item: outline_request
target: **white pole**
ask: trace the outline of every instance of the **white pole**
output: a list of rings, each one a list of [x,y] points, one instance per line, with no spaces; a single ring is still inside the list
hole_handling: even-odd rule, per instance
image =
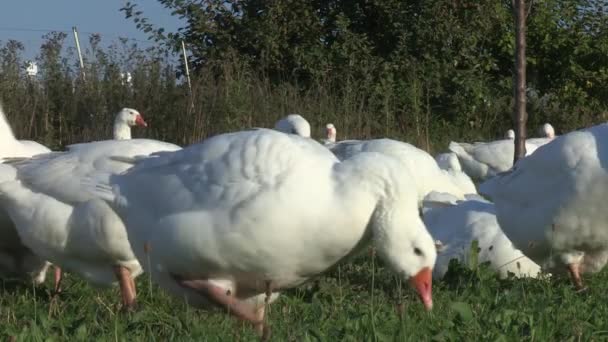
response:
[[[73,31],[74,37],[78,55],[79,57],[80,68],[83,79],[84,81],[85,79],[85,75],[84,64],[82,55],[80,47],[77,29],[75,26],[72,27]]]
[[[182,49],[184,61],[185,68],[188,84],[191,97],[192,95],[192,89],[188,63],[185,45],[184,41],[183,40],[181,41],[182,45]]]

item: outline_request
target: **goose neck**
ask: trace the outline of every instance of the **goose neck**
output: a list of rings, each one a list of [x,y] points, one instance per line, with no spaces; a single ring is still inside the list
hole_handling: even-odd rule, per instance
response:
[[[393,160],[378,153],[363,152],[347,159],[336,165],[336,171],[340,185],[349,192],[355,192],[372,198],[376,201],[385,200],[389,200],[397,196],[396,192],[400,191],[400,187],[395,186],[399,180],[396,173],[396,166]]]
[[[115,140],[126,140],[131,139],[131,129],[127,124],[122,121],[116,121],[114,124],[113,132],[113,136]]]
[[[12,130],[4,113],[3,113],[1,107],[0,109],[0,145],[3,146],[7,146],[14,143],[16,139]]]

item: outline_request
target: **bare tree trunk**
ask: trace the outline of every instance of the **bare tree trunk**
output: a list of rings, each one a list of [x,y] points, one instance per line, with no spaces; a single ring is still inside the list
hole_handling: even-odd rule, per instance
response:
[[[525,0],[513,0],[513,6],[515,19],[516,39],[515,62],[516,69],[515,92],[515,102],[513,116],[515,127],[515,137],[514,162],[526,155],[525,140],[526,142],[526,123],[527,119],[526,104],[526,15]]]

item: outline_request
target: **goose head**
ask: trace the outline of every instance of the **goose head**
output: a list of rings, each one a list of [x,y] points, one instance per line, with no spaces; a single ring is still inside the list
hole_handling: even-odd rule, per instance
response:
[[[420,299],[427,310],[431,310],[433,305],[432,298],[432,270],[434,266],[437,254],[435,243],[421,219],[416,205],[410,210],[404,210],[404,206],[399,205],[399,200],[391,204],[381,203],[377,208],[372,221],[375,227],[374,238],[379,256],[388,262],[396,272],[405,278],[417,292]]]
[[[416,291],[427,310],[432,309],[432,270],[434,266],[437,254],[434,241],[419,215],[418,204],[418,196],[412,177],[407,175],[396,160],[382,155],[364,152],[356,155],[349,160],[359,162],[363,167],[365,177],[357,179],[360,188],[373,192],[376,204],[369,223],[373,241],[379,256],[385,260],[397,274],[408,280]]]
[[[326,126],[327,141],[334,143],[336,142],[336,138],[337,132],[335,127],[332,123],[328,123]]]
[[[114,125],[114,139],[118,140],[131,139],[131,127],[136,126],[147,127],[147,123],[144,121],[143,117],[137,110],[129,108],[124,108],[119,112],[118,112],[115,118]]]
[[[309,138],[311,137],[311,129],[310,125],[307,120],[298,114],[290,114],[282,119],[278,121],[275,125],[275,129],[284,133],[298,135],[302,137]]]
[[[510,129],[506,132],[505,137],[507,139],[515,139],[515,133],[513,129]]]
[[[554,129],[552,125],[548,123],[545,123],[541,128],[541,135],[544,137],[551,139],[555,138],[555,133]]]
[[[360,152],[335,165],[334,172],[339,183],[336,187],[344,190],[341,201],[354,211],[363,212],[370,205],[370,215],[361,218],[365,225],[377,253],[402,279],[409,281],[417,292],[427,310],[432,309],[432,272],[437,254],[434,241],[420,217],[418,207],[418,193],[414,179],[408,170],[403,168],[401,163],[395,158],[377,152]]]

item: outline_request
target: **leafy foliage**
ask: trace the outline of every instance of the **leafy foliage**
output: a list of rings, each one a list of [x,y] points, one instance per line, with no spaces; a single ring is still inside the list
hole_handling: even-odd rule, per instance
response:
[[[455,1],[451,0],[415,1],[382,0],[350,1],[158,0],[169,11],[184,20],[184,26],[176,32],[168,32],[152,23],[134,1],[127,1],[122,12],[159,44],[146,50],[123,39],[103,49],[100,36],[90,36],[85,58],[85,76],[82,80],[73,48],[67,48],[65,35],[57,32],[46,36],[38,57],[41,76],[28,80],[22,69],[22,44],[14,41],[0,43],[0,99],[20,137],[38,139],[53,146],[108,137],[113,113],[125,105],[142,111],[152,126],[136,133],[184,144],[218,133],[250,126],[272,126],[275,119],[290,112],[299,112],[309,119],[319,134],[329,120],[337,125],[339,138],[391,137],[406,140],[432,152],[444,150],[449,140],[484,140],[502,136],[511,125],[514,33],[510,1]],[[543,123],[549,121],[562,133],[608,120],[608,19],[607,5],[602,0],[534,1],[528,16],[528,105],[530,133]],[[173,63],[182,41],[186,43],[193,72],[193,96],[184,85],[182,70]],[[128,71],[134,78],[129,86],[121,76]]]
[[[509,119],[512,92],[514,33],[511,1],[454,1],[450,0],[418,1],[379,0],[357,1],[334,0],[301,2],[288,0],[268,1],[242,0],[218,1],[157,0],[187,22],[185,27],[167,36],[166,43],[176,46],[179,40],[184,40],[192,49],[192,61],[197,68],[236,59],[270,77],[273,82],[295,82],[300,87],[315,85],[320,79],[338,92],[348,94],[357,86],[365,89],[365,105],[373,106],[376,112],[390,111],[388,122],[396,121],[403,128],[416,128],[418,134],[423,121],[435,121],[480,130],[491,129],[493,134],[501,135]],[[545,0],[533,2],[530,6],[528,24],[528,54],[531,124],[537,126],[548,120],[560,126],[583,126],[590,120],[603,120],[608,103],[605,84],[608,71],[608,6],[602,0],[580,0],[574,1]],[[146,30],[156,32],[135,3],[129,1],[123,9],[127,16],[146,23]]]

